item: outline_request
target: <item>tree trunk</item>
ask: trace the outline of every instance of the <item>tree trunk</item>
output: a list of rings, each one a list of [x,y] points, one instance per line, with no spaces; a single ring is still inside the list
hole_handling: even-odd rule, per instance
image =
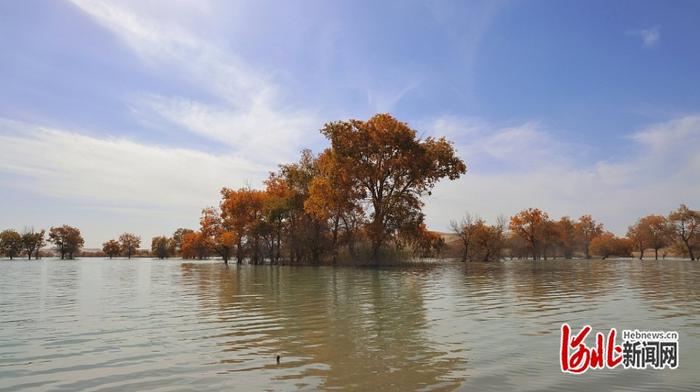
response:
[[[380,264],[379,263],[379,254],[381,246],[381,242],[377,240],[373,240],[372,243],[372,262],[376,265]]]
[[[691,245],[690,244],[689,240],[687,240],[683,237],[682,236],[683,241],[687,248],[691,261],[695,260]]]

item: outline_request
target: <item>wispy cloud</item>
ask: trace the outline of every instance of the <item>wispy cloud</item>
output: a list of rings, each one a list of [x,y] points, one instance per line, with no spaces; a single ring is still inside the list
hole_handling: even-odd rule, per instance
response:
[[[172,77],[196,88],[212,98],[207,100],[145,92],[133,94],[130,105],[133,112],[147,117],[147,123],[156,118],[219,143],[224,143],[235,148],[238,153],[263,160],[272,155],[288,158],[299,151],[299,141],[317,137],[317,128],[321,122],[314,113],[302,108],[281,104],[280,88],[273,80],[272,74],[247,63],[219,45],[217,41],[198,34],[196,16],[209,13],[204,1],[192,5],[195,9],[181,8],[174,14],[160,8],[152,9],[140,2],[118,2],[72,0],[74,4],[124,42],[148,65],[167,70]]]
[[[657,45],[661,37],[660,28],[659,26],[656,26],[646,29],[631,30],[627,31],[628,35],[638,36],[642,41],[643,45],[646,47],[653,47]]]
[[[182,148],[164,148],[142,144],[122,138],[99,138],[63,129],[46,127],[12,121],[0,120],[0,142],[6,151],[0,155],[0,171],[13,175],[13,182],[4,186],[38,192],[44,195],[90,203],[113,204],[136,207],[157,207],[172,210],[185,206],[205,206],[216,200],[218,192],[222,186],[244,186],[248,180],[256,184],[265,177],[269,168],[248,160],[226,155],[215,155]]]

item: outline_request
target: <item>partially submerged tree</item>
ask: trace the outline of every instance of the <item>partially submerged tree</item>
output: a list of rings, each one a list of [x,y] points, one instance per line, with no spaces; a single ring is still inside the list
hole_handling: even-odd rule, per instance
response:
[[[309,214],[315,220],[323,222],[330,232],[330,246],[332,254],[332,262],[335,263],[338,255],[338,249],[342,238],[347,239],[350,253],[354,254],[354,243],[357,227],[354,217],[363,213],[362,207],[359,202],[361,195],[359,190],[354,184],[350,173],[338,166],[338,161],[335,157],[333,151],[329,149],[320,155],[316,162],[317,174],[311,181],[309,185],[309,194],[304,203],[304,211]]]
[[[649,239],[648,228],[639,220],[638,222],[628,228],[627,236],[631,241],[635,250],[639,251],[639,259],[642,260],[644,256],[644,251],[649,245]]]
[[[108,256],[111,259],[120,253],[121,249],[119,242],[113,239],[103,243],[103,247],[102,249],[104,254]]]
[[[670,223],[674,239],[678,242],[684,245],[691,260],[695,260],[695,255],[694,250],[700,246],[700,212],[698,211],[689,209],[684,203],[679,208],[671,213],[668,218]]]
[[[132,233],[124,233],[119,236],[119,241],[122,254],[126,255],[129,260],[131,257],[136,251],[139,248],[141,241],[140,237]]]
[[[29,261],[33,255],[34,253],[38,260],[38,252],[46,243],[44,238],[45,234],[45,229],[35,233],[33,229],[29,230],[26,230],[22,237],[22,244],[23,248],[27,255]]]
[[[510,218],[509,229],[516,235],[523,239],[527,244],[531,253],[533,260],[537,260],[539,257],[540,248],[543,241],[543,235],[546,223],[549,219],[548,214],[536,208],[530,208],[521,211]]]
[[[640,229],[644,234],[647,243],[649,247],[654,249],[655,260],[658,260],[658,250],[671,244],[673,230],[666,217],[659,215],[650,215],[640,219],[639,223]]]
[[[235,190],[225,188],[221,191],[223,197],[221,203],[221,216],[222,220],[221,225],[224,230],[233,234],[233,238],[236,242],[236,256],[238,264],[242,263],[247,250],[250,255],[252,263],[256,264],[261,261],[261,225],[263,221],[265,204],[265,192],[246,188]],[[206,242],[208,233],[204,233],[203,238],[199,240]]]
[[[573,256],[577,241],[577,237],[575,224],[567,215],[558,220],[555,227],[558,239],[558,242],[562,252],[563,257],[570,260]]]
[[[488,225],[482,220],[478,220],[475,224],[472,236],[473,243],[471,249],[470,259],[480,261],[497,261],[501,259],[502,255],[502,249],[505,243],[505,218],[499,217],[497,221],[496,225]]]
[[[21,252],[23,245],[22,240],[22,236],[16,231],[11,229],[7,229],[0,233],[0,252],[11,260]]]
[[[443,138],[437,139],[430,137],[423,140],[419,139],[413,129],[388,114],[377,114],[367,121],[355,120],[327,123],[321,131],[331,142],[331,153],[336,169],[346,174],[357,190],[358,200],[368,199],[369,223],[366,230],[370,241],[373,261],[378,262],[380,249],[384,243],[409,221],[422,222],[417,216],[421,215],[422,196],[429,193],[437,182],[443,178],[456,179],[466,172],[466,165],[457,155],[451,143]]]
[[[66,225],[58,227],[51,227],[49,231],[49,241],[54,244],[59,254],[61,259],[73,259],[75,255],[80,251],[84,244],[84,240],[78,228]]]
[[[233,254],[236,247],[239,242],[236,233],[226,230],[219,212],[213,207],[203,209],[200,221],[200,231],[205,247],[212,250],[220,256],[226,265]]]
[[[590,244],[590,250],[591,254],[601,257],[602,259],[606,259],[611,256],[625,257],[630,255],[633,245],[630,239],[626,238],[618,238],[612,233],[606,231],[595,237]]]
[[[462,261],[464,262],[468,260],[469,256],[470,246],[473,242],[473,234],[477,226],[477,223],[482,221],[478,216],[467,213],[459,222],[455,221],[450,221],[450,226],[453,233],[458,237],[462,247]]]
[[[175,254],[181,254],[181,248],[183,236],[186,234],[195,232],[193,231],[195,230],[184,228],[178,228],[173,234],[172,238],[175,246]]]
[[[574,225],[575,232],[580,243],[586,259],[590,259],[590,253],[589,248],[592,240],[603,233],[603,225],[598,223],[589,215],[582,215]]]
[[[165,236],[157,236],[152,238],[151,247],[151,252],[154,257],[161,259],[165,259],[174,254],[175,248],[174,240]]]
[[[197,231],[198,232],[189,232],[184,234],[182,238],[181,249],[182,257],[185,259],[192,259],[196,258],[201,260],[209,256],[209,247],[205,237],[201,232]]]

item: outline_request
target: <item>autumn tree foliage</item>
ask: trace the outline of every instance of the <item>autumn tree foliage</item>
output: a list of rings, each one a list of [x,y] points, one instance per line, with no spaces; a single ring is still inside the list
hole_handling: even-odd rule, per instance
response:
[[[436,139],[429,137],[422,141],[408,125],[387,114],[378,114],[366,121],[356,120],[327,123],[321,131],[331,142],[332,158],[335,166],[339,172],[346,172],[350,181],[357,191],[357,201],[367,201],[366,205],[368,216],[366,232],[371,244],[372,258],[378,261],[380,250],[383,244],[407,225],[415,226],[423,222],[421,197],[429,192],[440,179],[447,178],[453,181],[466,172],[466,166],[462,160],[458,158],[452,144],[443,138]]]
[[[157,236],[152,238],[151,245],[151,254],[155,257],[162,260],[174,255],[175,251],[175,243],[173,239],[165,236]]]
[[[700,247],[700,211],[690,209],[683,203],[678,209],[670,213],[668,218],[670,226],[670,230],[673,240],[684,248],[691,260],[696,260],[696,255],[695,251]]]
[[[502,250],[506,245],[507,239],[505,230],[506,228],[506,220],[502,217],[498,218],[496,225],[489,225],[482,219],[477,216],[466,214],[461,221],[451,221],[451,228],[453,233],[457,235],[461,248],[461,255],[462,261],[489,261],[500,260],[502,257]]]
[[[224,188],[222,192],[221,211],[221,224],[224,229],[232,234],[235,244],[235,253],[237,262],[241,264],[246,255],[250,257],[252,263],[257,264],[262,260],[261,246],[263,233],[266,225],[264,220],[266,192],[247,188],[235,190]],[[203,246],[209,247],[210,234],[206,233],[202,235]]]
[[[330,247],[332,254],[332,262],[336,261],[338,254],[338,247],[344,240],[347,244],[350,254],[354,256],[356,233],[362,212],[359,201],[362,196],[359,188],[354,185],[351,174],[339,166],[333,150],[328,149],[316,159],[316,174],[309,184],[309,194],[304,203],[304,211],[317,221],[324,222],[330,232]]]
[[[394,245],[397,250],[409,250],[413,256],[421,259],[426,258],[440,257],[446,245],[445,240],[441,234],[433,231],[430,231],[424,223],[409,230],[402,230],[394,240]]]
[[[579,241],[585,257],[586,259],[590,258],[590,253],[589,248],[592,240],[604,232],[603,225],[597,222],[589,215],[582,215],[574,225],[575,233]]]
[[[117,241],[113,239],[107,241],[103,243],[102,251],[106,255],[111,259],[115,256],[119,255],[121,251],[121,247],[118,241]]]
[[[527,244],[534,261],[540,258],[540,248],[544,240],[544,236],[546,223],[549,219],[548,214],[536,208],[529,208],[518,213],[510,218],[509,229],[516,235],[523,239]]]
[[[633,225],[629,226],[627,233],[627,238],[629,238],[633,245],[633,249],[639,252],[639,260],[643,259],[645,250],[649,247],[649,236],[647,230],[647,228],[640,219]]]
[[[630,256],[633,245],[632,241],[628,238],[622,238],[615,236],[612,232],[605,231],[591,240],[590,245],[590,254],[606,259],[611,256],[625,257]]]
[[[141,243],[141,238],[133,233],[124,233],[119,236],[119,241],[121,252],[124,255],[129,259],[131,259],[131,257],[138,249]]]
[[[75,255],[80,251],[84,244],[84,240],[79,229],[66,225],[58,227],[51,227],[49,231],[49,242],[53,243],[62,260],[65,259],[73,259]]]
[[[226,264],[234,253],[239,243],[239,239],[238,235],[232,231],[227,230],[223,223],[222,214],[216,209],[212,207],[204,208],[200,220],[200,232],[202,236],[202,245],[207,248],[208,252],[213,252],[220,256]]]
[[[22,236],[16,231],[11,229],[7,229],[0,233],[0,252],[11,260],[15,257],[19,255],[22,250],[23,245],[22,242]]]
[[[358,246],[368,250],[369,260],[379,261],[381,249],[392,242],[396,245],[409,237],[413,241],[441,246],[435,234],[420,229],[424,227],[421,197],[428,194],[438,181],[444,178],[455,179],[466,171],[466,166],[457,156],[452,144],[442,138],[419,138],[415,130],[387,114],[379,114],[366,121],[354,120],[327,123],[320,132],[330,140],[330,147],[317,155],[305,149],[297,162],[282,165],[267,178],[264,191],[248,187],[236,189],[224,188],[221,193],[222,198],[218,208],[204,209],[199,231],[173,236],[184,257],[197,257],[211,253],[220,255],[225,261],[234,256],[239,264],[246,260],[253,264],[268,262],[275,264],[282,262],[317,264],[324,260],[336,261],[341,254],[353,259],[357,258]]]
[[[672,238],[672,227],[666,217],[659,215],[648,215],[648,216],[641,218],[636,225],[636,229],[643,238],[642,238],[640,243],[649,248],[654,249],[655,259],[658,260],[658,253],[660,249],[671,244]]]
[[[38,231],[36,232],[32,229],[25,231],[22,235],[22,247],[30,261],[33,254],[37,260],[38,258],[39,249],[46,245],[45,236],[45,230]]]
[[[564,216],[556,222],[556,228],[557,238],[564,258],[571,259],[577,246],[577,232],[575,223],[568,216]]]
[[[316,264],[320,262],[328,247],[328,241],[326,221],[322,218],[309,212],[304,206],[309,198],[313,181],[320,175],[318,161],[310,150],[303,150],[299,162],[281,165],[277,173],[272,173],[268,182],[268,187],[271,182],[283,183],[289,192],[284,200],[286,204],[288,257],[290,263],[309,263]]]
[[[536,208],[531,208],[519,212],[510,218],[509,231],[505,236],[505,241],[511,257],[523,258],[527,254],[535,260],[540,258],[544,259],[562,257],[569,259],[573,258],[575,253],[580,251],[584,258],[590,258],[590,243],[604,232],[603,225],[597,222],[589,215],[583,215],[575,222],[567,216],[562,217],[558,220],[551,220],[547,213]]]
[[[188,233],[192,233],[193,231],[192,229],[182,228],[178,228],[173,234],[172,238],[175,248],[175,254],[181,254],[181,249],[182,239],[184,235]]]
[[[505,229],[506,223],[504,218],[498,218],[496,225],[488,225],[483,220],[479,220],[475,225],[473,236],[473,243],[470,256],[471,260],[486,261],[496,261],[502,259],[502,252],[505,242]]]
[[[463,262],[468,260],[470,255],[470,245],[473,243],[474,235],[477,226],[482,220],[477,216],[468,213],[459,221],[450,221],[450,227],[452,231],[459,239],[462,248],[461,259]]]
[[[203,259],[207,257],[209,253],[209,247],[205,237],[200,231],[192,231],[184,233],[181,240],[181,256],[185,259]]]

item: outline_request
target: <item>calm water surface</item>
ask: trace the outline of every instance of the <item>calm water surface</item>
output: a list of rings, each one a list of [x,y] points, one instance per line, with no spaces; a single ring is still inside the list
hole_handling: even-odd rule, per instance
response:
[[[219,262],[139,261],[86,259],[77,261],[0,261],[0,391],[33,390],[143,391],[375,389],[406,390],[627,390],[631,391],[700,390],[700,263],[687,261],[510,262],[486,264],[453,264],[427,269],[363,269],[316,267],[224,266]],[[597,331],[614,327],[624,329],[677,330],[680,334],[680,367],[675,370],[597,370],[578,377],[560,373],[558,359],[559,329],[563,321],[578,327],[587,322]],[[277,354],[282,356],[281,365],[274,362]]]

